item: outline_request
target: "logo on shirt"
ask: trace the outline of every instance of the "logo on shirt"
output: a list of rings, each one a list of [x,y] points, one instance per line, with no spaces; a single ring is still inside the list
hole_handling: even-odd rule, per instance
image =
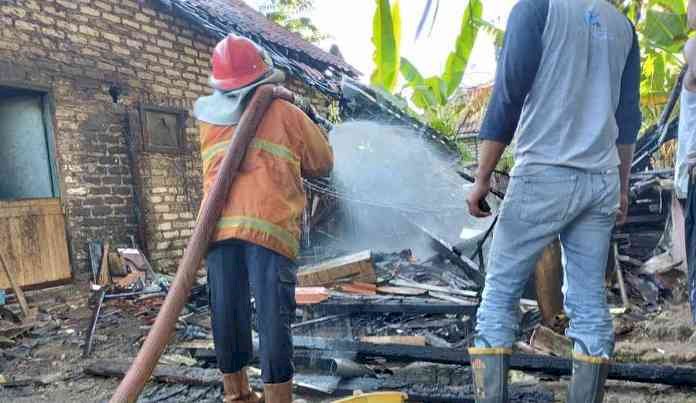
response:
[[[607,29],[602,25],[599,12],[597,12],[594,7],[594,6],[586,10],[585,15],[585,23],[590,27],[590,31],[593,37],[600,39],[607,39],[609,34]]]

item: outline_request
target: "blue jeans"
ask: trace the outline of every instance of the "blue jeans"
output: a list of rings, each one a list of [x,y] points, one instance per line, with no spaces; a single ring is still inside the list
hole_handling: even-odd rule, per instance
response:
[[[250,285],[254,293],[259,341],[259,361],[264,383],[283,383],[292,379],[294,373],[291,328],[291,319],[294,314],[295,302],[296,266],[294,262],[279,254],[263,247],[243,241],[231,240],[214,243],[209,250],[207,257],[208,281],[213,335],[218,365],[222,373],[226,374],[238,372],[250,363],[253,357],[250,294]]]
[[[614,343],[613,324],[606,300],[605,273],[612,232],[620,202],[620,183],[618,169],[601,172],[590,172],[566,167],[547,167],[538,173],[512,177],[499,213],[499,220],[494,231],[482,300],[477,316],[477,347],[511,347],[516,338],[519,325],[519,300],[529,278],[533,275],[536,263],[544,248],[554,240],[560,239],[563,254],[564,280],[563,290],[565,311],[570,319],[567,335],[583,344],[585,348],[576,342],[575,351],[594,356],[612,356]]]

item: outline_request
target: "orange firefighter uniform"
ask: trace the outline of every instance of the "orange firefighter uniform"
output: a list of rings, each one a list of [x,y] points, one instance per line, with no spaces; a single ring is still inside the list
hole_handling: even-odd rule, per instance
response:
[[[239,172],[231,187],[228,198],[211,241],[231,239],[240,239],[268,248],[293,260],[297,258],[299,249],[300,227],[300,218],[306,202],[306,198],[302,183],[302,176],[324,176],[333,168],[333,153],[323,131],[301,110],[287,101],[275,99],[265,114],[249,147]],[[204,198],[208,195],[216,177],[223,157],[234,134],[236,126],[219,126],[201,121],[200,133],[204,180]]]

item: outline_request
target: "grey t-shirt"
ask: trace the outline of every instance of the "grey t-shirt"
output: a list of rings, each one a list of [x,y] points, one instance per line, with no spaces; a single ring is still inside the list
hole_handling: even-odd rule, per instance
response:
[[[607,170],[620,165],[616,144],[634,144],[641,122],[639,95],[640,71],[640,55],[634,29],[628,19],[605,0],[521,0],[513,9],[509,19],[504,46],[500,57],[494,90],[479,138],[510,143],[514,137],[516,141],[514,176],[537,171],[545,166],[564,166],[593,171]]]

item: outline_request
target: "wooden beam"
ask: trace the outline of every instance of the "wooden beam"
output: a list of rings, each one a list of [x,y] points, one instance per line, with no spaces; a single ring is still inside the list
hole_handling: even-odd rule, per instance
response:
[[[307,307],[314,312],[321,312],[327,314],[345,314],[368,313],[405,313],[428,314],[465,314],[471,316],[477,312],[478,305],[474,303],[466,304],[458,303],[444,302],[434,299],[421,299],[418,301],[409,301],[405,298],[392,301],[379,302],[371,299],[359,300],[331,300]]]
[[[364,336],[360,338],[361,342],[376,344],[396,344],[416,346],[426,346],[426,338],[423,336]]]
[[[222,378],[217,369],[211,369],[195,368],[161,365],[156,367],[152,374],[152,379],[157,382],[183,384],[188,385],[218,385],[222,383]],[[130,366],[130,362],[108,360],[110,361],[99,361],[92,364],[85,368],[86,374],[97,376],[122,378],[128,370]]]
[[[102,286],[108,285],[110,281],[110,277],[108,259],[110,245],[109,241],[106,241],[103,246],[101,265],[98,278],[98,284]]]
[[[408,395],[410,401],[422,401],[451,403],[475,403],[469,387],[413,383],[403,378],[396,376],[383,378],[361,377],[340,380],[329,389],[323,386],[331,376],[296,374],[294,381],[295,385],[306,390],[321,391],[332,396],[352,396],[355,390],[360,390],[364,392],[373,392],[381,390],[402,391]],[[160,383],[199,386],[219,386],[223,382],[218,369],[191,368],[176,366],[161,366],[156,367],[152,375],[152,380]],[[553,393],[539,385],[510,385],[511,401],[553,402]],[[85,368],[85,373],[93,376],[122,378],[130,365],[129,362],[112,360],[93,363]],[[261,387],[261,382],[257,377],[250,376],[250,384],[254,387]]]
[[[381,345],[336,339],[305,337],[294,337],[294,347],[319,350],[349,351],[356,352],[359,357],[382,357],[393,361],[408,362],[421,361],[460,365],[470,365],[470,360],[467,350],[458,349],[431,347],[423,347],[404,345]],[[609,379],[656,384],[662,384],[680,386],[696,386],[696,368],[674,366],[628,363],[614,363],[609,366]],[[571,375],[572,362],[570,359],[550,356],[523,354],[513,354],[511,361],[511,369],[540,372],[552,375]]]
[[[371,251],[367,250],[362,252],[326,261],[316,265],[299,267],[297,278],[299,287],[330,286],[342,281],[351,282],[376,283],[376,276],[372,262]]]
[[[622,270],[620,262],[618,258],[619,253],[618,246],[618,242],[613,242],[614,256],[614,264],[617,277],[617,281],[619,286],[622,302],[624,307],[628,309],[630,306],[630,302],[627,293],[625,284]]]

